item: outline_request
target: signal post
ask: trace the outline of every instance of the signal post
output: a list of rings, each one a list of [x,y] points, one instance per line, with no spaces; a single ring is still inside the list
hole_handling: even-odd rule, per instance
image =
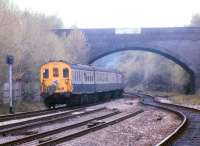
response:
[[[12,69],[14,61],[14,57],[10,55],[7,55],[6,60],[7,65],[8,63],[9,69],[9,98],[10,102],[9,107],[10,105],[9,109],[9,113],[12,114],[14,113],[13,102],[13,95],[12,91],[13,87],[12,89],[13,85],[12,80]]]

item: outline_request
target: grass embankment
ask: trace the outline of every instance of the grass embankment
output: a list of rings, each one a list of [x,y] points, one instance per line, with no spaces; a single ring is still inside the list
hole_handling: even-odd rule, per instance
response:
[[[174,103],[178,104],[191,105],[200,105],[200,95],[199,93],[191,95],[181,94],[182,93],[168,92],[157,92],[147,91],[147,93],[148,93],[155,96],[159,96],[166,97],[166,98]]]
[[[174,103],[179,104],[195,105],[200,105],[200,95],[199,93],[191,95],[181,94],[182,93],[166,92],[150,92],[151,96],[153,93],[153,95],[158,96],[166,97],[166,98]]]
[[[173,101],[175,103],[181,104],[196,105],[200,105],[200,95],[197,94],[193,95],[188,95],[178,94],[180,95],[171,96],[170,95],[169,100]]]
[[[38,101],[20,101],[22,102],[17,102],[16,101],[15,106],[14,110],[15,108],[15,113],[24,112],[35,111],[40,110],[45,108],[45,107],[42,102]],[[0,115],[7,114],[9,114],[9,104],[0,104]]]
[[[199,90],[196,94],[192,95],[187,95],[179,93],[173,92],[167,92],[151,91],[144,91],[140,90],[142,91],[139,90],[139,91],[132,89],[128,89],[128,91],[133,92],[139,92],[149,94],[153,96],[159,96],[164,97],[173,102],[177,104],[181,104],[194,105],[200,105],[200,92]]]

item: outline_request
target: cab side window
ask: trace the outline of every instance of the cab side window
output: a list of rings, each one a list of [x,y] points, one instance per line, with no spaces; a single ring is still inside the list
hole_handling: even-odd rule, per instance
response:
[[[47,69],[45,69],[43,73],[43,78],[47,78],[45,79],[49,78],[49,70]]]
[[[53,68],[53,77],[58,77],[59,75],[59,69],[57,68]]]
[[[69,76],[69,72],[67,68],[64,68],[63,71],[63,77],[66,78]]]

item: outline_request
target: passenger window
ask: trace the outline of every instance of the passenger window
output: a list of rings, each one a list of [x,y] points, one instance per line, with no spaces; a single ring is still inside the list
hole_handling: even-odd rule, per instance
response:
[[[75,73],[75,81],[79,80],[77,78],[77,70]]]
[[[53,77],[58,77],[59,76],[59,72],[58,68],[53,68]]]
[[[69,72],[67,68],[64,68],[63,71],[63,77],[66,78],[69,76]]]
[[[78,73],[78,80],[80,80],[80,70]]]
[[[77,82],[78,80],[78,71],[76,71],[76,78],[75,76]]]
[[[84,73],[84,80],[87,81],[87,76],[85,72]]]
[[[43,73],[43,78],[49,78],[49,70],[47,69],[45,69]]]

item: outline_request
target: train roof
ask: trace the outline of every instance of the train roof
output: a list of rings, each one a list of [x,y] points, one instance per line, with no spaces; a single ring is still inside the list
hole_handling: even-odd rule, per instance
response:
[[[90,65],[76,64],[69,63],[65,61],[61,60],[51,60],[46,63],[41,65],[42,66],[49,63],[54,62],[62,62],[67,64],[71,66],[72,69],[80,69],[82,70],[95,71],[93,70],[98,71],[107,72],[120,73],[121,75],[121,72],[117,70],[113,69],[106,69],[102,67]]]
[[[110,72],[117,73],[121,73],[117,70],[113,69],[104,69],[106,68],[96,66],[90,65],[74,64],[71,64],[71,67],[74,69],[81,69],[91,71],[95,70],[95,71]]]

